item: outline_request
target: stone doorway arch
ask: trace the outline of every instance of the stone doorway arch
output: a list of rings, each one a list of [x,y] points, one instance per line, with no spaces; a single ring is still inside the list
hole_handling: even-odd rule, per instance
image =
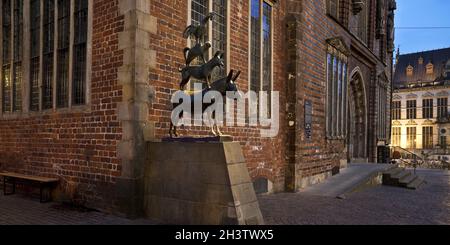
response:
[[[351,78],[349,85],[349,98],[348,129],[348,158],[350,163],[368,163],[368,129],[367,97],[364,80],[360,68],[358,67],[352,71],[350,78]]]

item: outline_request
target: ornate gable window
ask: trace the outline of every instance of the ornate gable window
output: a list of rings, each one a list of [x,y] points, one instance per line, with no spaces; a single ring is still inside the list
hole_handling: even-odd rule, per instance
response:
[[[426,74],[429,75],[433,75],[434,73],[434,66],[431,62],[427,64],[426,69]]]
[[[424,62],[424,61],[423,57],[420,57],[418,61],[418,62],[421,66]]]
[[[410,65],[409,65],[406,70],[406,72],[408,77],[412,77],[414,73],[414,68]]]
[[[327,137],[334,139],[340,139],[345,137],[347,132],[346,128],[347,112],[347,104],[348,72],[348,57],[350,54],[349,50],[340,38],[328,39],[327,62],[327,118]]]

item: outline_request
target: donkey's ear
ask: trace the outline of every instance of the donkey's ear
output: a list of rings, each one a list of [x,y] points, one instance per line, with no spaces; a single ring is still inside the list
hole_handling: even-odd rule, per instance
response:
[[[232,80],[233,82],[237,81],[237,80],[241,74],[241,71],[238,71],[236,75],[234,76]]]
[[[224,54],[222,51],[217,51],[214,56],[220,58],[222,58]]]
[[[227,78],[227,83],[231,83],[231,82],[233,78],[234,70],[230,70],[230,71]]]

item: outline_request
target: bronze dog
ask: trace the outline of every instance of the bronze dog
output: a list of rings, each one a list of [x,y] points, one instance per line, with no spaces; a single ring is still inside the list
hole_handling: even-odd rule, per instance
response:
[[[199,66],[188,66],[184,68],[179,70],[182,74],[182,80],[180,84],[180,90],[184,90],[185,86],[190,80],[191,77],[195,79],[203,80],[206,81],[208,87],[212,86],[211,85],[211,75],[213,71],[216,67],[223,67],[225,66],[223,58],[222,59],[223,53],[219,51],[218,51],[211,60],[204,64]]]
[[[185,48],[184,51],[184,55],[186,62],[186,66],[189,66],[192,61],[199,57],[202,59],[203,63],[206,63],[205,53],[206,55],[206,53],[212,46],[210,42],[206,42],[205,45],[197,44],[192,48]]]

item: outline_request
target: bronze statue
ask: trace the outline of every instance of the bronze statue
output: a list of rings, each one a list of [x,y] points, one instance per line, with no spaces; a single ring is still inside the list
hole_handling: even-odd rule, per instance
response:
[[[184,38],[188,38],[190,37],[195,39],[197,44],[198,44],[205,40],[205,38],[208,32],[208,22],[214,20],[215,13],[209,13],[203,20],[200,24],[201,25],[191,25],[186,28],[183,35]]]
[[[205,94],[211,91],[215,91],[219,92],[222,96],[226,96],[226,92],[239,92],[238,86],[236,82],[242,72],[238,71],[235,75],[233,70],[231,70],[227,77],[222,78],[216,81],[212,84],[210,88],[206,88],[201,91],[191,94],[189,94],[191,105],[191,111],[194,112],[195,98],[199,98],[203,101]],[[211,127],[211,132],[216,136],[221,136],[222,134],[219,128],[216,123],[213,123]],[[169,132],[171,139],[173,136],[178,137],[177,131],[177,127],[171,122]],[[205,112],[213,103],[209,104],[205,103],[202,103],[202,112]],[[171,105],[175,108],[181,105],[181,103],[175,103]],[[180,120],[184,115],[179,115]],[[214,130],[214,125],[217,129],[217,131]],[[198,95],[201,93],[201,96]]]
[[[388,7],[387,26],[387,44],[388,52],[394,52],[395,46],[394,46],[395,26],[395,11],[397,8],[396,1],[394,0],[389,0]]]
[[[183,34],[183,38],[194,38],[196,43],[192,48],[186,47],[183,51],[186,67],[178,69],[181,73],[180,91],[191,99],[192,112],[194,109],[195,99],[201,98],[202,109],[204,113],[207,108],[211,107],[214,103],[208,104],[203,103],[203,98],[209,91],[217,91],[223,96],[225,96],[227,92],[238,92],[238,87],[235,83],[241,73],[240,71],[235,74],[232,69],[227,76],[219,79],[212,83],[212,75],[215,68],[222,68],[225,66],[223,57],[224,55],[223,51],[217,51],[211,59],[207,60],[207,54],[213,45],[211,43],[206,41],[209,21],[214,19],[215,13],[210,13],[205,17],[200,25],[191,25],[186,28]],[[207,85],[205,89],[192,93],[184,92],[185,86],[189,83],[191,78],[200,80],[206,83]],[[211,132],[216,136],[222,135],[217,125],[217,122],[212,124]],[[172,121],[169,132],[171,139],[173,135],[178,136],[177,132],[177,128]],[[197,59],[200,61],[198,65],[191,65],[192,62]],[[181,105],[179,102],[172,105],[174,109]],[[213,130],[215,125],[217,127],[217,131]]]
[[[211,75],[215,67],[224,67],[225,65],[222,57],[223,55],[222,51],[217,51],[213,58],[205,64],[197,66],[188,66],[179,70],[182,74],[182,81],[180,85],[180,90],[184,90],[185,86],[190,80],[191,77],[196,79],[205,80],[209,88],[211,85]]]
[[[184,52],[185,59],[186,63],[186,66],[189,66],[191,62],[200,57],[205,65],[206,61],[205,55],[212,46],[210,42],[207,42],[203,45],[199,43],[198,43],[192,48],[185,48],[183,52]]]

